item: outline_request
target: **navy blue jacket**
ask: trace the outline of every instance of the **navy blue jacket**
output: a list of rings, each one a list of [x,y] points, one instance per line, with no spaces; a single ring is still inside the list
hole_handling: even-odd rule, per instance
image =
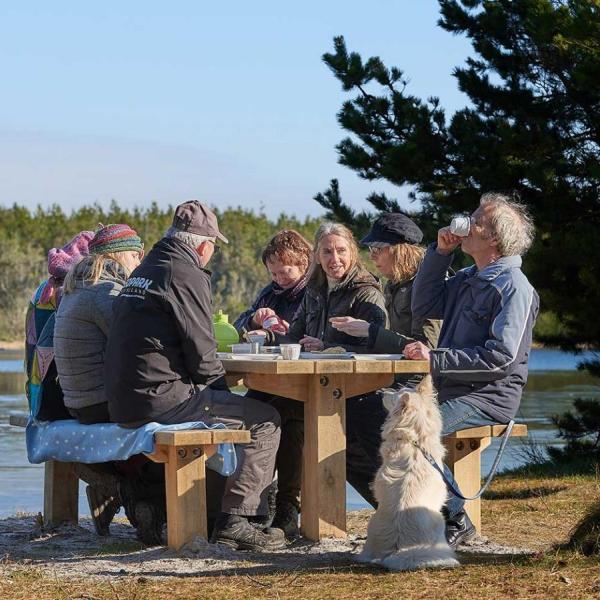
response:
[[[244,329],[249,330],[257,329],[257,327],[251,324],[252,317],[257,310],[261,308],[272,308],[278,316],[291,324],[302,302],[306,288],[304,287],[294,293],[294,289],[283,290],[275,283],[271,281],[259,294],[250,308],[241,314],[235,321],[234,326],[241,335]],[[272,342],[273,338],[267,341]],[[274,293],[276,289],[279,293]]]
[[[521,270],[521,256],[503,257],[479,271],[475,265],[461,270],[453,278],[445,279],[453,257],[438,254],[434,243],[429,248],[415,280],[412,297],[412,313],[423,318],[444,319],[437,349],[430,351],[431,371],[440,402],[455,398],[469,402],[497,421],[506,422],[516,415],[528,373],[528,361],[533,329],[539,308],[539,297]]]

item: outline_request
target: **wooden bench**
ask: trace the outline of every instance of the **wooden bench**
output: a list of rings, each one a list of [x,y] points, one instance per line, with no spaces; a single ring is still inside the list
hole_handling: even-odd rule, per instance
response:
[[[463,495],[472,496],[478,492],[481,486],[481,452],[490,445],[492,437],[501,437],[506,429],[506,425],[484,426],[460,430],[444,437],[444,443],[447,450],[446,463],[452,472],[457,483]],[[465,505],[465,510],[479,533],[481,532],[481,498],[475,500],[467,501]],[[527,426],[523,424],[515,424],[511,433],[511,437],[527,436]]]
[[[207,523],[205,465],[206,459],[213,455],[219,443],[248,443],[250,439],[250,432],[245,430],[234,430],[221,429],[209,430],[162,431],[155,434],[155,451],[148,457],[158,463],[164,463],[166,492],[168,547],[176,550],[198,535],[207,537]],[[45,464],[44,487],[44,524],[52,526],[65,521],[78,523],[78,478],[73,469],[73,463],[48,460]],[[28,420],[28,416],[11,416],[9,420],[11,425],[25,427]]]

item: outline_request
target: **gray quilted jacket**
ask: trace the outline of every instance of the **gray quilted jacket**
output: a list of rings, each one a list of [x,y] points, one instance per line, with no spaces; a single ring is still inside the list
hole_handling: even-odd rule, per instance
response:
[[[67,408],[80,409],[108,401],[104,394],[104,365],[107,337],[112,315],[113,302],[126,281],[126,276],[121,266],[112,261],[107,261],[108,268],[102,274],[96,285],[84,281],[84,263],[80,263],[74,290],[64,294],[56,314],[54,337],[55,360],[60,384],[64,394],[64,402]]]

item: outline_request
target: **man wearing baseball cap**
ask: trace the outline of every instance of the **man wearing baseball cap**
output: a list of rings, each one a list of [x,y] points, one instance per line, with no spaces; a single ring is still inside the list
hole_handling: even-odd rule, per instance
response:
[[[223,423],[229,428],[250,430],[251,442],[240,447],[239,467],[228,479],[211,540],[237,549],[266,550],[280,548],[285,544],[282,530],[272,528],[262,529],[250,523],[248,518],[267,515],[267,488],[272,480],[280,435],[280,420],[276,409],[257,400],[232,394],[227,387],[223,366],[217,358],[212,316],[211,274],[206,267],[216,249],[217,239],[228,244],[227,238],[220,232],[215,214],[203,203],[193,200],[176,207],[172,225],[131,275],[114,304],[114,315],[109,335],[105,365],[105,384],[111,420],[125,427],[138,427],[153,421],[166,424],[202,421],[207,424]],[[165,510],[152,505],[135,508],[135,514],[151,512],[154,520],[150,519],[155,535],[145,536],[159,544]]]

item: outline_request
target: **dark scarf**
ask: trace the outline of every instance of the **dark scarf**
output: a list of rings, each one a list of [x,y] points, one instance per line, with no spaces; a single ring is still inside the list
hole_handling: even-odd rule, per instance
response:
[[[293,288],[285,289],[274,283],[273,287],[273,291],[274,295],[279,296],[285,293],[289,294],[291,300],[295,299],[305,288],[307,283],[307,274],[305,273],[298,281]]]

